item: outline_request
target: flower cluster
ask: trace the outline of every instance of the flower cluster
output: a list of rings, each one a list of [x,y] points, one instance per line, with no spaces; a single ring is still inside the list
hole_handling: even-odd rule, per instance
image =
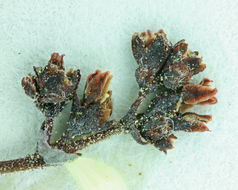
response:
[[[160,150],[166,153],[168,149],[173,148],[173,139],[178,138],[172,133],[179,130],[190,132],[201,132],[209,130],[205,124],[211,120],[211,115],[201,115],[187,111],[196,105],[211,105],[217,103],[216,95],[217,89],[210,86],[212,80],[205,78],[198,84],[193,84],[189,83],[190,79],[195,75],[204,70],[206,66],[198,55],[198,51],[192,51],[188,49],[188,45],[183,39],[173,46],[168,40],[165,33],[161,30],[153,34],[149,29],[148,31],[140,33],[135,33],[132,38],[132,51],[138,66],[135,73],[136,80],[140,89],[138,93],[138,97],[131,107],[126,115],[118,121],[109,119],[112,112],[112,91],[108,90],[112,77],[109,71],[105,72],[98,70],[88,76],[84,89],[83,98],[79,99],[76,91],[81,77],[80,70],[70,70],[65,74],[63,55],[57,53],[53,53],[48,63],[44,68],[38,67],[33,67],[36,75],[28,75],[22,79],[22,86],[26,94],[34,100],[36,106],[45,114],[45,121],[42,123],[40,136],[35,153],[24,158],[10,161],[0,162],[0,172],[4,173],[14,171],[40,167],[55,164],[75,157],[77,151],[89,145],[104,139],[112,135],[124,132],[130,133],[137,142],[144,145],[151,144]],[[72,102],[71,114],[67,123],[66,130],[62,137],[54,143],[50,143],[51,133],[54,127],[54,119],[71,100]],[[140,107],[144,102],[148,95],[154,95],[148,107],[142,113],[138,111]],[[62,156],[64,160],[58,159]]]
[[[206,65],[202,63],[202,59],[198,55],[198,51],[192,51],[188,49],[188,44],[183,40],[180,41],[173,46],[168,41],[165,33],[161,30],[153,34],[149,30],[140,34],[135,33],[132,39],[132,46],[133,54],[139,66],[135,74],[137,81],[142,93],[138,96],[144,97],[148,95],[149,93],[154,92],[155,96],[152,100],[148,108],[144,113],[137,115],[136,111],[133,112],[136,117],[131,117],[124,120],[125,124],[129,123],[131,132],[135,140],[141,144],[153,144],[153,145],[166,153],[168,149],[172,149],[172,140],[177,138],[173,133],[173,131],[181,130],[189,132],[199,131],[197,132],[207,131],[208,129],[204,123],[206,123],[211,120],[211,115],[199,115],[195,113],[186,112],[195,105],[209,105],[214,104],[218,101],[215,97],[218,89],[209,87],[211,80],[204,78],[200,84],[189,84],[189,82],[192,77],[205,69]],[[138,104],[133,108],[137,110],[140,104]],[[132,118],[134,122],[131,122]]]

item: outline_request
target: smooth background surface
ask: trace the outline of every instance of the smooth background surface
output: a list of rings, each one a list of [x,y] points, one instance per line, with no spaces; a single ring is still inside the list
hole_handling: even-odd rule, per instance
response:
[[[213,114],[213,121],[208,124],[212,132],[202,133],[176,133],[177,139],[174,144],[175,149],[169,151],[167,156],[151,146],[142,146],[138,144],[128,135],[115,136],[108,140],[89,147],[82,151],[83,155],[100,160],[116,168],[123,176],[131,190],[192,190],[206,189],[211,190],[233,190],[237,188],[238,166],[238,121],[238,88],[238,52],[237,17],[238,5],[237,1],[221,0],[217,1],[207,0],[194,1],[184,0],[129,0],[71,0],[41,0],[8,1],[0,0],[0,7],[0,150],[0,160],[6,160],[21,157],[34,152],[41,123],[43,119],[42,115],[34,106],[32,100],[25,95],[20,84],[21,78],[32,71],[32,66],[42,66],[46,64],[52,52],[65,53],[65,68],[81,68],[82,77],[79,89],[81,94],[87,75],[96,69],[109,70],[114,76],[110,88],[113,92],[114,111],[112,117],[117,119],[124,115],[135,98],[138,90],[134,75],[136,64],[131,51],[131,37],[134,32],[141,32],[151,29],[154,33],[159,29],[164,29],[168,38],[173,44],[185,37],[191,49],[199,51],[204,61],[207,65],[207,69],[192,81],[199,82],[204,76],[214,80],[214,85],[219,91],[217,95],[219,102],[216,106],[196,108],[197,113]],[[9,190],[52,189],[73,190],[79,189],[76,185],[67,171],[62,167],[55,167],[0,176],[0,189]],[[139,171],[143,175],[138,175]]]

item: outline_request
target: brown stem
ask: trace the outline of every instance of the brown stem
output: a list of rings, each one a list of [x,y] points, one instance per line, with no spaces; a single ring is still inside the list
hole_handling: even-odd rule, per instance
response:
[[[95,144],[95,143],[103,140],[113,135],[118,134],[119,134],[124,131],[125,127],[122,123],[124,122],[120,121],[109,121],[104,124],[104,128],[107,129],[103,131],[93,135],[87,137],[83,137],[82,139],[71,141],[65,138],[64,136],[59,140],[52,144],[49,143],[53,126],[53,120],[49,118],[42,123],[41,130],[46,132],[47,137],[47,141],[52,148],[56,148],[57,149],[62,150],[67,153],[74,153],[77,151],[82,149],[91,144]],[[49,166],[49,165],[45,163],[43,156],[42,156],[38,153],[34,153],[34,154],[27,156],[28,157],[12,160],[4,161],[0,162],[0,174],[13,172],[17,171],[21,171],[30,169],[34,169],[42,167]],[[129,121],[132,121],[135,114],[144,97],[142,95],[138,97],[138,98],[133,104],[130,109],[127,115],[128,119],[126,123],[128,124]]]
[[[111,136],[116,134],[120,134],[124,129],[123,125],[119,122],[114,121],[110,121],[105,123],[106,126],[107,124],[108,129],[104,131],[100,132],[97,133],[97,134],[86,137],[84,137],[81,139],[73,141],[68,141],[64,136],[59,140],[55,142],[57,143],[51,144],[50,145],[50,146],[62,150],[67,153],[74,153],[78,150],[80,150],[91,144],[94,144],[107,138]]]
[[[108,127],[108,130],[103,131],[91,136],[78,140],[71,142],[66,141],[65,137],[62,137],[60,140],[53,144],[50,144],[50,146],[58,149],[62,150],[67,153],[73,153],[91,144],[93,144],[100,141],[105,139],[115,134],[119,134],[124,130],[123,126],[120,122],[110,121],[105,123],[106,127]],[[44,159],[43,155],[42,157],[39,153],[35,153],[31,155],[26,156],[28,157],[12,160],[4,161],[0,162],[0,174],[8,173],[17,171],[21,171],[30,169],[34,169],[42,167],[50,166],[51,165],[45,163]],[[51,132],[51,128],[52,127],[47,124],[49,122],[44,121],[42,125],[42,130],[43,130],[47,131],[47,135]]]
[[[31,169],[39,168],[47,165],[46,164],[44,161],[42,156],[37,153],[35,153],[30,155],[29,155],[24,158],[17,159],[13,160],[4,161],[0,162],[0,174],[8,173],[17,171],[21,171]]]

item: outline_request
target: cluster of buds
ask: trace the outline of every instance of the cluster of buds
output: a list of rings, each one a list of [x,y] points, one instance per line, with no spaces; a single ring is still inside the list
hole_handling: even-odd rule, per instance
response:
[[[22,79],[22,85],[27,95],[34,99],[36,106],[45,114],[45,120],[42,125],[41,129],[41,133],[35,153],[25,158],[10,161],[0,162],[0,172],[4,173],[18,170],[22,170],[50,165],[60,162],[59,157],[67,158],[65,161],[79,155],[76,151],[106,138],[112,135],[124,132],[129,132],[137,142],[144,145],[151,144],[160,150],[166,153],[168,149],[173,148],[173,139],[177,138],[172,132],[180,130],[188,132],[201,132],[209,130],[205,124],[211,120],[211,115],[201,115],[187,111],[195,105],[211,105],[217,103],[216,94],[218,89],[210,87],[211,79],[205,78],[198,84],[190,84],[189,82],[192,77],[205,69],[206,65],[202,63],[202,59],[198,56],[198,52],[189,50],[186,42],[183,39],[173,46],[167,39],[165,33],[161,30],[154,34],[149,30],[142,33],[135,33],[132,38],[132,51],[138,66],[135,73],[136,80],[140,89],[138,93],[138,97],[124,117],[118,121],[109,119],[112,112],[112,92],[108,90],[112,77],[109,71],[105,72],[98,70],[88,76],[84,90],[83,98],[79,99],[76,91],[81,77],[80,70],[74,70],[70,69],[65,76],[65,69],[63,63],[63,55],[57,53],[53,53],[48,63],[44,68],[38,67],[34,67],[35,75],[29,75]],[[54,143],[50,143],[51,133],[54,127],[54,119],[72,99],[72,103],[71,114],[67,123],[66,130],[62,137]],[[143,113],[137,112],[147,96],[153,94],[153,97],[149,105]],[[32,167],[28,166],[30,162]]]
[[[140,34],[136,33],[135,34],[132,39],[132,48],[134,56],[139,66],[135,74],[139,86],[142,93],[139,94],[139,98],[147,96],[149,93],[154,92],[155,96],[152,100],[147,110],[143,113],[137,115],[137,111],[140,105],[138,103],[134,109],[134,113],[135,117],[129,117],[123,122],[131,125],[128,128],[136,141],[141,144],[153,144],[153,145],[166,153],[168,149],[173,148],[172,144],[172,140],[177,138],[173,133],[173,131],[181,130],[189,132],[199,132],[208,131],[207,125],[203,124],[211,120],[211,115],[199,115],[195,113],[186,112],[195,105],[209,105],[217,103],[216,94],[218,89],[209,87],[211,80],[204,78],[200,84],[189,84],[189,82],[192,77],[205,69],[206,65],[202,63],[202,59],[198,55],[197,51],[188,50],[188,45],[184,39],[172,46],[168,41],[164,32],[161,30],[154,34],[149,30]],[[133,118],[134,122],[130,122]]]

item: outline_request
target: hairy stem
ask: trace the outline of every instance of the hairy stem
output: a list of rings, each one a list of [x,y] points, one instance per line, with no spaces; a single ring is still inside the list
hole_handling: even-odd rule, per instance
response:
[[[29,155],[24,158],[17,159],[13,160],[4,161],[0,162],[0,172],[1,174],[13,172],[17,171],[21,171],[30,169],[41,168],[44,166],[48,166],[44,161],[43,157],[37,153],[35,153],[30,155]]]
[[[108,129],[104,131],[96,133],[96,134],[81,138],[82,139],[76,140],[69,140],[64,136],[62,136],[60,140],[56,141],[57,142],[49,145],[52,147],[54,147],[67,153],[74,153],[77,151],[82,149],[91,144],[94,144],[105,139],[110,137],[110,136],[122,133],[124,131],[124,127],[120,122],[114,121],[109,121],[104,124],[107,125]]]
[[[113,135],[122,133],[124,130],[124,126],[119,122],[114,121],[110,121],[105,123],[109,129],[79,140],[69,142],[71,141],[68,140],[63,136],[60,140],[53,144],[49,144],[52,148],[56,148],[57,149],[62,150],[67,153],[74,153],[79,150],[84,148],[85,147],[105,139]],[[13,172],[40,168],[48,166],[53,166],[48,164],[44,161],[44,155],[40,155],[39,153],[35,153],[30,155],[29,155],[24,158],[21,158],[13,160],[4,161],[0,162],[0,174],[8,173]],[[41,130],[45,131],[45,135],[46,133],[48,138],[47,142],[49,142],[50,132],[51,134],[52,126],[48,124],[51,122],[44,121],[42,125]]]

